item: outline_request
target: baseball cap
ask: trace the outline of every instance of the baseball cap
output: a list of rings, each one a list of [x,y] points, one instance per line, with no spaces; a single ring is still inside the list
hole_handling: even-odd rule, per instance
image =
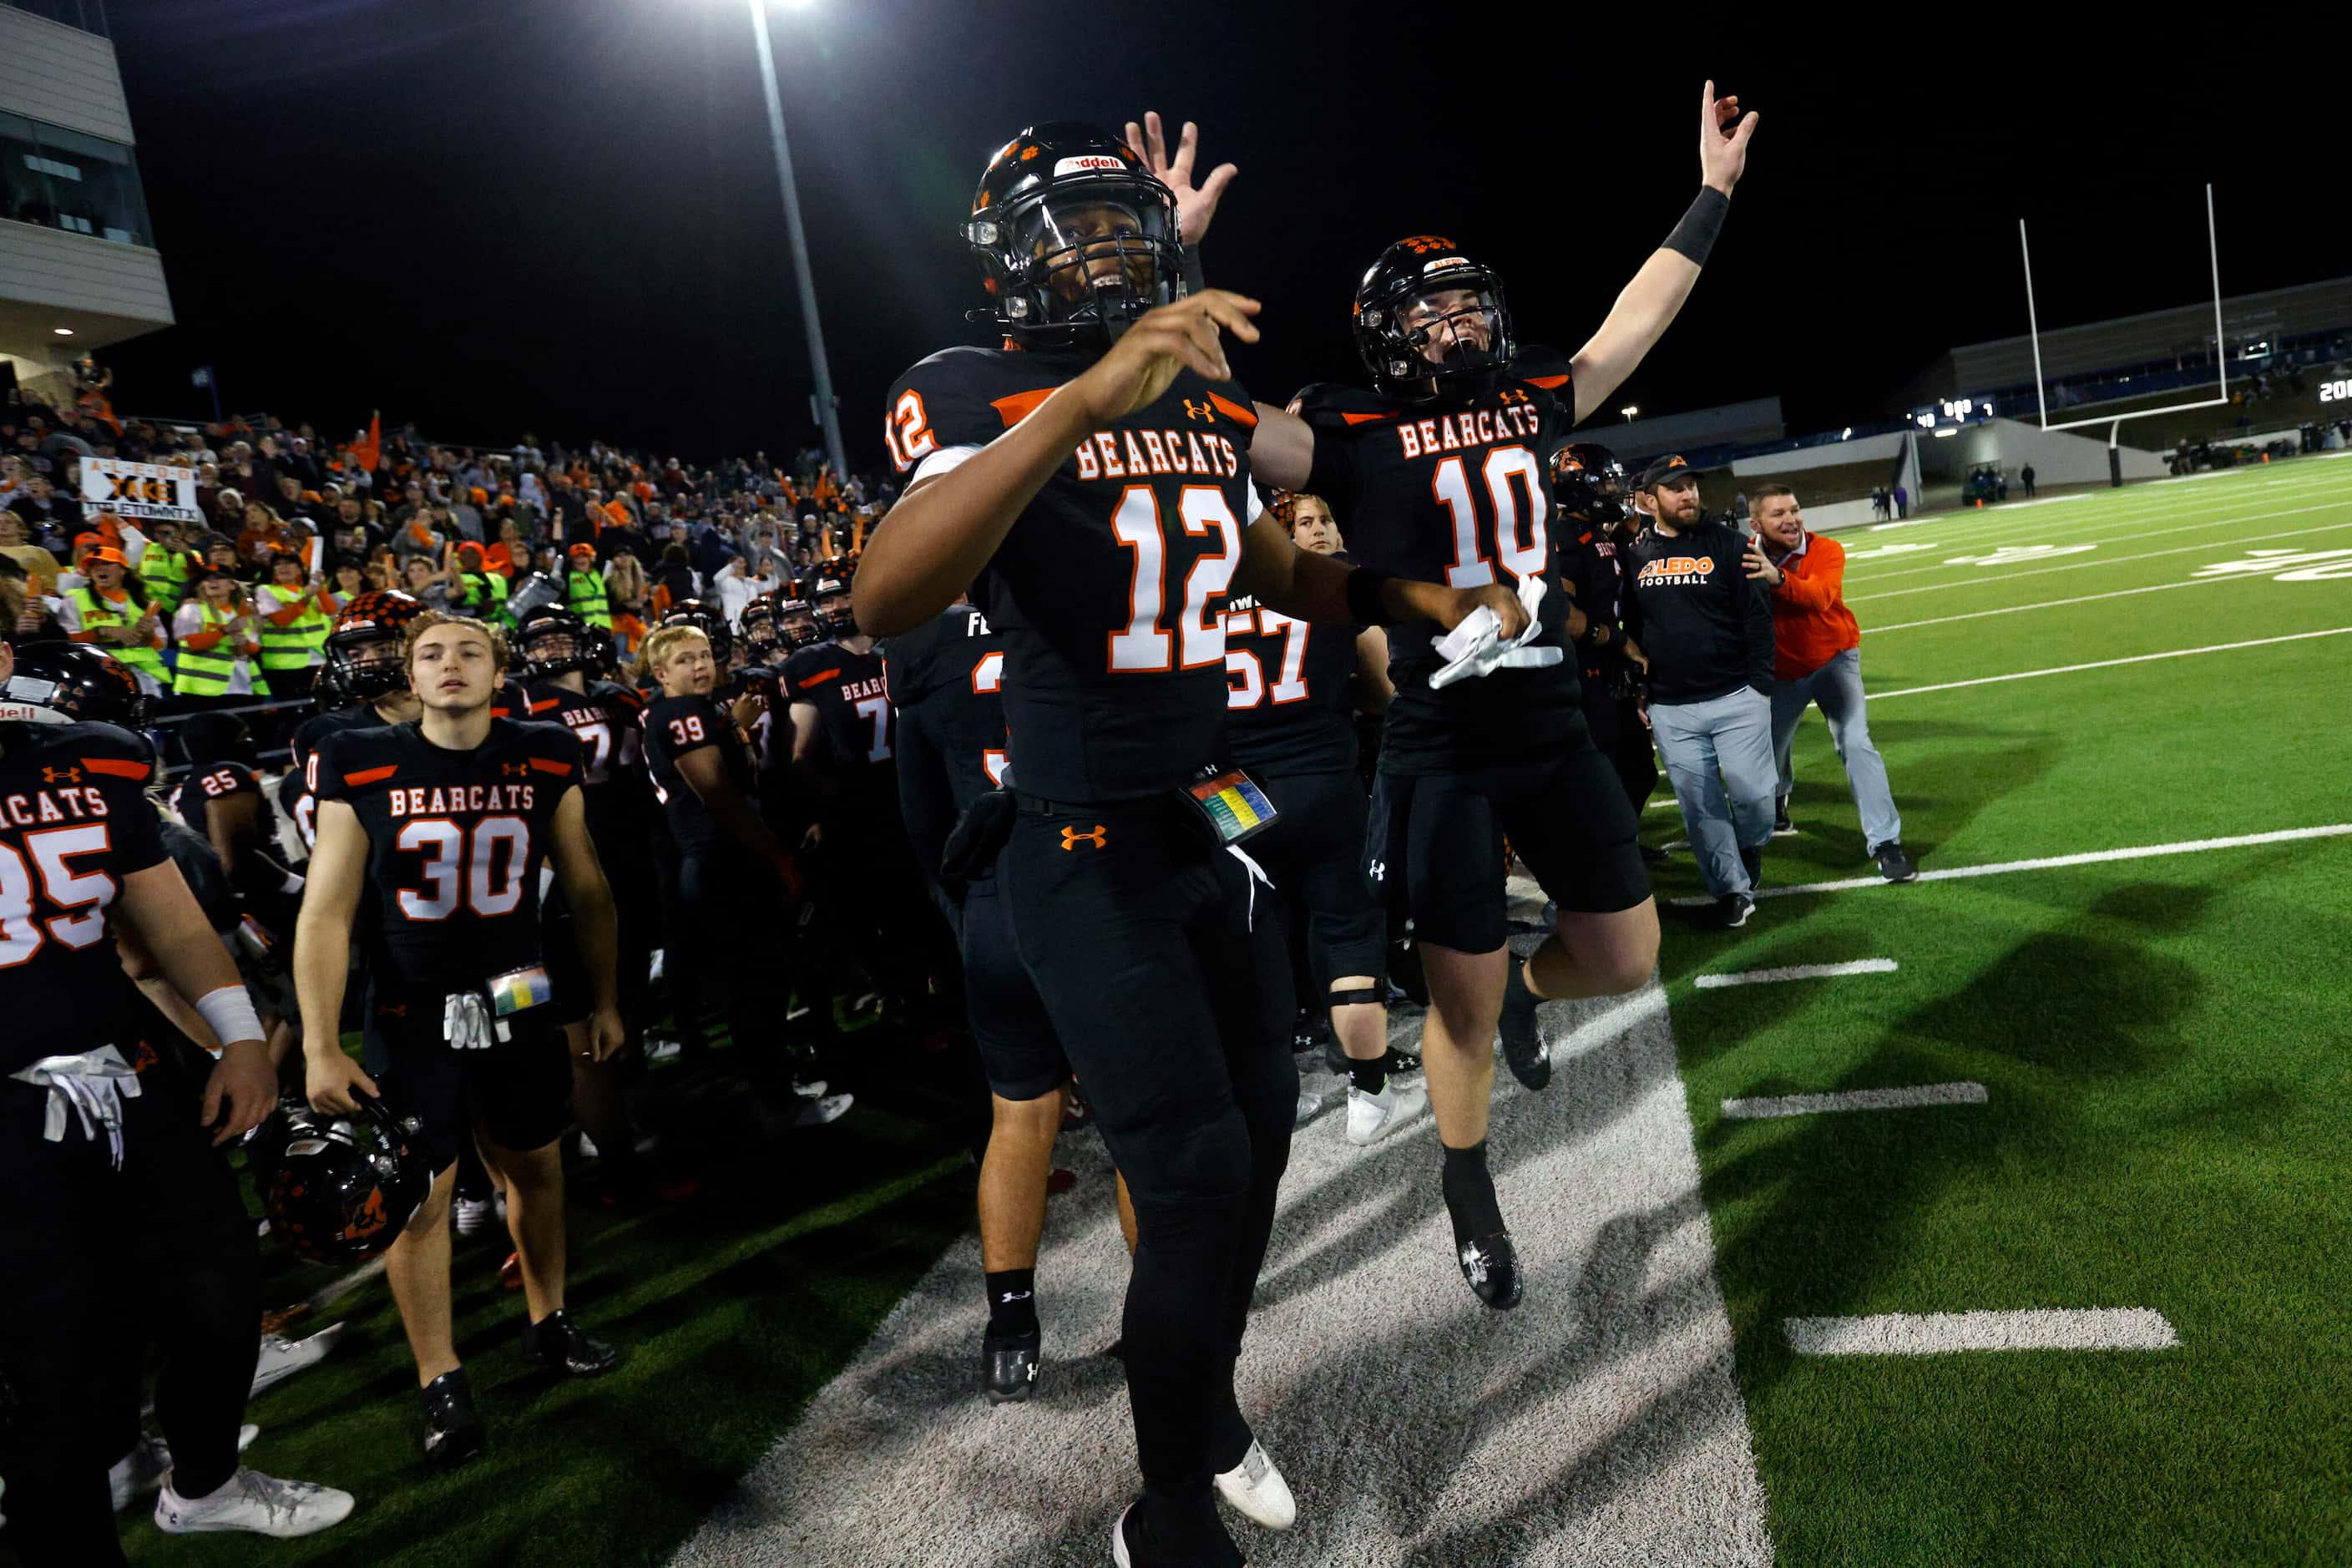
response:
[[[1638,481],[1638,487],[1644,489],[1682,479],[1696,479],[1698,471],[1691,467],[1680,454],[1656,458],[1644,468]]]
[[[98,545],[84,552],[79,558],[79,564],[86,566],[94,562],[112,563],[128,569],[130,563],[123,552],[111,546]]]

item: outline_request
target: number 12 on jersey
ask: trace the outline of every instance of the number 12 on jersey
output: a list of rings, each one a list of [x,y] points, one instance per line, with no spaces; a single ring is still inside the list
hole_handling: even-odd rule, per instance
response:
[[[1114,672],[1166,672],[1180,667],[1187,670],[1222,662],[1225,654],[1223,616],[1211,613],[1211,600],[1223,596],[1240,563],[1240,526],[1223,490],[1213,486],[1185,486],[1181,495],[1178,512],[1186,534],[1205,536],[1213,529],[1222,535],[1222,552],[1200,557],[1187,574],[1174,633],[1160,624],[1169,600],[1168,564],[1158,496],[1150,485],[1128,486],[1113,515],[1113,531],[1119,542],[1136,552],[1127,627],[1108,636],[1108,668]]]

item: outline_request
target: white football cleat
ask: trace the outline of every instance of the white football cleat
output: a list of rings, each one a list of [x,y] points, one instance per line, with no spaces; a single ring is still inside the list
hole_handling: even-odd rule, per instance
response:
[[[1390,1134],[1421,1113],[1428,1103],[1427,1090],[1423,1084],[1402,1082],[1391,1076],[1379,1094],[1367,1093],[1350,1084],[1348,1094],[1348,1117],[1344,1134],[1350,1143],[1367,1147]]]
[[[168,1445],[161,1436],[143,1434],[132,1449],[110,1468],[110,1476],[113,1511],[121,1514],[139,1494],[157,1489],[173,1466]],[[239,1427],[238,1452],[243,1453],[258,1435],[259,1426],[248,1424]]]
[[[805,1130],[825,1125],[837,1120],[850,1110],[854,1102],[854,1095],[844,1093],[801,1100],[800,1108],[788,1123],[792,1130]]]
[[[494,1200],[475,1200],[459,1197],[453,1200],[453,1222],[457,1235],[472,1236],[482,1230],[489,1221],[494,1212]]]
[[[322,1360],[342,1335],[347,1324],[339,1322],[299,1341],[289,1341],[281,1335],[267,1334],[261,1336],[259,1355],[250,1394],[257,1396],[296,1373]]]
[[[168,1533],[247,1531],[283,1539],[307,1535],[339,1523],[351,1513],[354,1501],[351,1494],[313,1483],[278,1479],[241,1466],[234,1477],[211,1495],[193,1500],[181,1497],[165,1479],[153,1513],[158,1528]]]
[[[1239,1466],[1214,1477],[1215,1489],[1230,1506],[1264,1528],[1280,1531],[1290,1529],[1297,1521],[1297,1506],[1292,1491],[1258,1441],[1254,1437]]]

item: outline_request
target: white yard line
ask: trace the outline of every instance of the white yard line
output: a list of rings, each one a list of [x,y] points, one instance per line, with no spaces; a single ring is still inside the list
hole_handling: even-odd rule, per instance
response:
[[[2031,534],[2037,542],[2101,542],[2110,533],[2126,542],[2190,531],[2218,532],[2239,525],[2263,523],[2274,519],[2352,505],[2352,495],[2340,500],[2290,508],[2265,507],[2241,514],[2208,517],[2176,526],[2151,529],[2144,525],[2158,519],[2118,517],[2084,519],[2077,527],[2038,527],[2015,531]],[[1885,558],[1872,558],[1849,574],[1848,582],[1861,586],[1898,577],[1969,569],[1948,562],[1916,562],[1919,551],[1906,550],[1902,558],[1915,563],[1886,571],[1871,570]],[[1940,541],[1906,539],[1895,542],[1922,546],[1928,552],[1948,548],[1977,549],[1992,541],[1994,530]]]
[[[2118,861],[2125,861],[2352,835],[2352,823],[2229,837],[1953,868],[1940,868],[1920,871],[1916,882],[1974,878]],[[1874,875],[1814,883],[1757,889],[1753,895],[1757,900],[1893,886]],[[1695,894],[1672,900],[1678,907],[1701,907],[1714,902],[1711,897]]]
[[[1906,623],[1862,628],[1862,636],[1882,636],[1895,631],[2063,606],[2119,597],[2222,582],[2263,581],[2258,574],[2191,579],[2142,587],[1938,617]]]
[[[1865,701],[1879,701],[1927,693],[2216,653],[2342,635],[2352,634],[2352,626],[2283,635],[2278,637],[2135,656],[2021,672],[1868,693]]]
[[[1790,1348],[1799,1355],[1924,1355],[1971,1351],[2069,1350],[2161,1350],[2178,1348],[2181,1341],[2170,1324],[2158,1312],[2146,1309],[2043,1309],[1920,1314],[1897,1313],[1859,1317],[1791,1318],[1783,1327]]]
[[[1962,1081],[1940,1084],[1786,1096],[1726,1099],[1720,1103],[1723,1116],[1735,1119],[1771,1119],[1834,1112],[1986,1103],[1989,1095],[1981,1084]]]
[[[1697,988],[1706,989],[1861,974],[1895,973],[1898,968],[1895,959],[1874,958],[1850,962],[1801,965],[1724,973],[1699,974],[1694,983]]]
[[[1365,1150],[1346,1143],[1336,1110],[1297,1132],[1239,1373],[1241,1406],[1299,1499],[1297,1527],[1276,1535],[1226,1514],[1235,1538],[1260,1568],[1409,1568],[1444,1563],[1710,1565],[1769,1568],[1774,1555],[1733,1358],[1687,1108],[1661,986],[1627,998],[1542,1005],[1557,1066],[1548,1094],[1497,1088],[1492,1143],[1498,1192],[1528,1276],[1526,1306],[1497,1315],[1475,1301],[1454,1264],[1433,1129],[1425,1121]],[[1112,1522],[1138,1486],[1122,1369],[1100,1352],[1117,1336],[1128,1270],[1100,1142],[1090,1133],[1062,1139],[1056,1162],[1079,1170],[1078,1186],[1052,1202],[1036,1279],[1047,1364],[1033,1401],[989,1408],[974,1389],[985,1312],[976,1237],[954,1244],[680,1550],[679,1564],[913,1568],[1102,1568]],[[1518,879],[1511,913],[1532,920],[1541,897]],[[1415,1044],[1419,1018],[1398,1013],[1391,1038]]]
[[[2243,546],[2352,528],[2352,521],[2263,535],[2225,540],[2210,539],[2194,544],[2119,557],[2095,557],[2064,565],[2037,567],[2017,572],[2001,572],[1998,576],[1974,575],[1954,582],[1891,590],[1885,593],[1846,596],[1848,605],[1876,599],[1989,585],[2054,573],[2118,566],[2122,564],[2186,553],[2241,551]]]

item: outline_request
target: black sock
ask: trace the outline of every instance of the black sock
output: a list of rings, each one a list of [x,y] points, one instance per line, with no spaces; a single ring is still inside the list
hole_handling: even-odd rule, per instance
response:
[[[1352,1086],[1367,1094],[1376,1095],[1382,1091],[1386,1080],[1385,1057],[1366,1061],[1350,1058],[1349,1074]]]
[[[1485,1141],[1466,1148],[1443,1147],[1442,1189],[1453,1224],[1456,1246],[1506,1229],[1488,1168],[1486,1144]]]
[[[1034,1268],[987,1272],[985,1276],[991,1334],[1003,1337],[1039,1331],[1034,1295]]]

